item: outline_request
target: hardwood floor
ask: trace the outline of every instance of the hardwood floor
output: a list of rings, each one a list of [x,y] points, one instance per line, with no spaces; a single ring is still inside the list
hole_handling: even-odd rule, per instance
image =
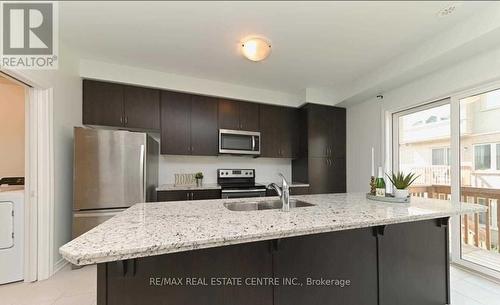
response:
[[[81,269],[72,270],[68,265],[48,280],[33,283],[17,283],[0,285],[0,305],[96,305],[96,266],[88,266]],[[452,265],[451,272],[451,289],[452,305],[500,305],[500,283],[497,283],[456,267]]]

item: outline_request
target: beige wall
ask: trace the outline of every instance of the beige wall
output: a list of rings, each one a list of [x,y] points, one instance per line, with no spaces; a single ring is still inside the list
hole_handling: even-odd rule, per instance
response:
[[[3,80],[0,84],[0,177],[13,176],[24,176],[24,158],[25,130],[24,126],[25,122],[25,100],[24,87],[19,85],[4,83]]]

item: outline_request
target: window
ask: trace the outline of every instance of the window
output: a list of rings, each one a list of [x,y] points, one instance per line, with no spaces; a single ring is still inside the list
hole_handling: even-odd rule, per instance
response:
[[[488,110],[498,108],[500,107],[500,90],[496,90],[484,94],[483,106],[483,110]]]
[[[500,144],[496,144],[496,169],[499,170],[500,170]]]
[[[394,140],[393,154],[394,158],[394,163],[393,170],[408,173],[414,173],[419,176],[414,184],[415,186],[450,185],[450,171],[449,167],[450,163],[450,107],[449,100],[444,100],[438,102],[417,107],[393,114]],[[432,193],[426,191],[419,195],[426,197],[433,197]],[[443,198],[447,198],[446,193]]]
[[[451,148],[436,148],[432,149],[432,165],[438,165],[436,166],[443,165],[450,165],[451,154],[450,149]]]
[[[482,144],[480,145],[475,145],[474,148],[474,169],[477,170],[487,170],[491,169],[491,145],[489,144]]]

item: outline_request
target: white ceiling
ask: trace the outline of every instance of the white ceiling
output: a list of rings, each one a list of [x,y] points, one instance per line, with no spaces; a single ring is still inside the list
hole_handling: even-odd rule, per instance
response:
[[[82,58],[96,60],[183,75],[297,94],[308,88],[325,88],[334,92],[343,90],[353,82],[389,63],[394,58],[411,51],[440,33],[487,8],[488,3],[475,1],[460,3],[454,13],[446,17],[438,17],[437,12],[455,2],[447,1],[399,2],[394,1],[314,2],[250,2],[112,2],[66,2],[60,4],[60,24],[61,38],[65,43],[79,52]],[[250,35],[266,36],[272,43],[272,54],[265,62],[255,63],[244,59],[239,52],[239,41]]]

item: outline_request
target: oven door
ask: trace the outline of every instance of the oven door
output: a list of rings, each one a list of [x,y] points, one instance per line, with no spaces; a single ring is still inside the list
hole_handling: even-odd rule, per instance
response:
[[[260,132],[243,131],[235,130],[219,129],[219,154],[239,154],[260,155]]]
[[[256,189],[252,190],[222,190],[221,195],[222,199],[241,198],[261,197],[265,197],[266,195],[266,190],[262,189]]]

